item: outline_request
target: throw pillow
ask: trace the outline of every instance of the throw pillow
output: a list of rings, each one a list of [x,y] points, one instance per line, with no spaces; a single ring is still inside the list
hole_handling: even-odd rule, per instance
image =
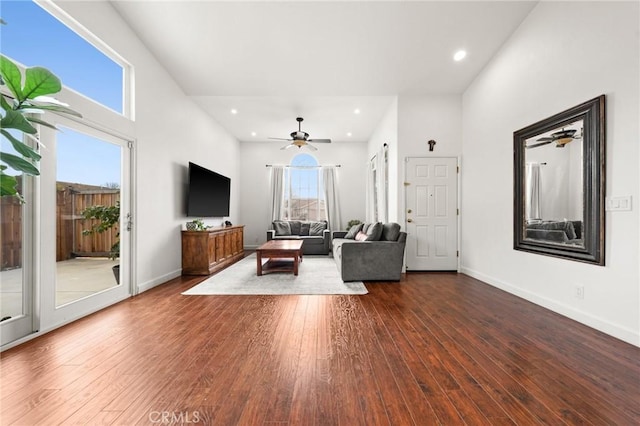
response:
[[[302,234],[301,233],[301,222],[299,221],[291,220],[293,221],[289,221],[289,222],[291,229],[291,234],[294,235],[304,235]]]
[[[309,236],[310,234],[310,223],[306,222],[302,222],[304,223],[300,223],[300,228],[299,235],[302,236]]]
[[[371,224],[368,228],[366,232],[367,237],[366,241],[379,241],[382,234],[382,229],[383,227],[381,222],[376,222],[378,223]]]
[[[347,233],[344,238],[347,239],[355,239],[356,235],[362,230],[364,224],[360,223],[351,227]]]
[[[289,222],[283,221],[274,221],[273,223],[273,227],[275,231],[275,235],[278,236],[287,236],[291,235],[291,230]]]
[[[309,235],[312,236],[322,236],[325,229],[327,229],[327,223],[326,221],[323,221],[319,222],[311,222],[310,225]]]
[[[383,226],[381,240],[384,241],[397,241],[400,234],[401,226],[397,223],[385,223]]]
[[[362,228],[361,231],[366,234],[368,230],[368,228],[372,225],[369,223],[365,223]]]
[[[365,232],[359,231],[355,237],[355,240],[358,241],[366,241],[367,239],[367,234],[363,233]]]

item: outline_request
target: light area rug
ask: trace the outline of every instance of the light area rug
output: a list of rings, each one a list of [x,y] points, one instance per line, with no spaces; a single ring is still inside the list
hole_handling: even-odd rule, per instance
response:
[[[294,273],[274,272],[256,276],[256,257],[255,253],[208,278],[190,289],[181,294],[186,295],[360,295],[369,293],[362,282],[343,282],[333,259],[325,256],[304,256],[303,260],[299,265],[299,275],[295,277]]]

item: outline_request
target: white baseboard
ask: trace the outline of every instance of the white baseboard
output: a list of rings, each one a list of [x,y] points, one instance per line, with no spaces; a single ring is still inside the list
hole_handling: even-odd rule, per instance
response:
[[[495,287],[522,298],[533,303],[576,321],[635,346],[640,346],[640,334],[635,331],[607,321],[575,308],[558,302],[540,295],[527,291],[508,283],[466,267],[462,267],[461,272]]]
[[[140,284],[138,284],[137,289],[137,294],[144,292],[173,279],[179,277],[182,273],[182,269],[177,270],[173,271]]]

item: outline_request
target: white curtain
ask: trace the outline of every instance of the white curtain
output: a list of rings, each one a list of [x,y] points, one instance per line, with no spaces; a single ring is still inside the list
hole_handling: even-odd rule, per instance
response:
[[[369,223],[377,221],[377,198],[376,189],[377,169],[376,171],[377,163],[377,157],[375,156],[367,163],[366,180],[366,203],[365,222]]]
[[[541,219],[540,198],[540,164],[536,163],[526,163],[525,190],[526,201],[525,206],[525,214],[527,220]]]
[[[270,180],[271,184],[270,193],[270,222],[277,220],[282,219],[283,215],[284,188],[285,172],[285,168],[281,166],[272,166],[271,171]]]
[[[341,230],[342,226],[340,214],[339,200],[337,188],[336,175],[336,167],[322,167],[323,190],[324,190],[325,203],[328,225],[328,229],[335,230]]]

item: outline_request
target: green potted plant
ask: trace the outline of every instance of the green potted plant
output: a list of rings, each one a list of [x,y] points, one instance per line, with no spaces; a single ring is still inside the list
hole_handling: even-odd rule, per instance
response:
[[[110,206],[96,205],[85,208],[81,213],[82,217],[89,220],[98,220],[99,222],[95,224],[90,228],[82,231],[82,235],[91,235],[95,233],[102,233],[114,227],[118,228],[120,217],[120,204],[118,200],[115,205]],[[120,250],[119,229],[116,234],[116,240],[110,249],[108,257],[113,260],[119,258]],[[119,283],[120,274],[119,273],[119,264],[113,267],[113,272],[117,282]]]
[[[188,231],[204,231],[212,227],[210,226],[206,226],[202,220],[200,219],[194,219],[193,221],[187,222],[186,226]]]
[[[17,155],[8,152],[0,151],[0,173],[0,196],[17,196],[22,199],[17,189],[17,181],[15,176],[4,173],[10,169],[23,174],[36,176],[40,174],[37,164],[41,157],[37,150],[15,136],[9,131],[20,132],[33,141],[33,146],[39,145],[38,125],[58,130],[55,126],[37,117],[47,111],[82,117],[80,114],[48,95],[54,94],[60,91],[62,87],[61,82],[58,77],[45,68],[39,67],[27,67],[23,74],[17,65],[4,55],[0,55],[0,86],[6,86],[9,93],[3,91],[0,97],[0,134],[10,142]],[[1,19],[0,24],[6,24]]]
[[[347,225],[346,229],[349,230],[354,226],[359,224],[362,223],[361,221],[357,219],[353,219],[348,222]]]

